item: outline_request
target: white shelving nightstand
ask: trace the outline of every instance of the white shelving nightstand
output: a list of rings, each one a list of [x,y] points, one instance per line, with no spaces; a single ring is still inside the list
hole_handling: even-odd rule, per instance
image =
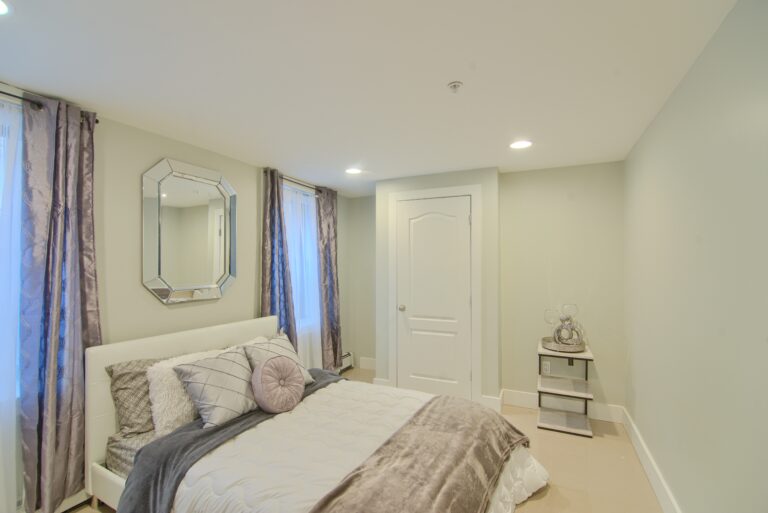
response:
[[[539,428],[574,434],[589,437],[593,436],[588,416],[588,404],[594,397],[589,384],[589,362],[594,361],[594,357],[588,345],[584,351],[577,353],[569,353],[554,351],[544,348],[540,340],[538,348],[538,397],[539,413],[538,424]],[[576,360],[582,361],[584,366],[584,379],[571,378],[547,375],[542,375],[542,357],[567,359],[570,366]],[[542,394],[583,400],[584,404],[583,413],[542,407]]]

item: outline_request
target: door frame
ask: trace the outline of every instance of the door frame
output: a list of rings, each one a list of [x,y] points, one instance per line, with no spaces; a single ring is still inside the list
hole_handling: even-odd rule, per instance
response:
[[[470,209],[471,223],[470,227],[471,307],[471,400],[478,402],[483,402],[482,389],[482,236],[482,187],[478,184],[394,192],[389,194],[388,217],[388,285],[387,289],[388,325],[388,367],[390,384],[398,387],[397,352],[398,346],[397,286],[397,208],[400,201],[466,196],[470,196]]]

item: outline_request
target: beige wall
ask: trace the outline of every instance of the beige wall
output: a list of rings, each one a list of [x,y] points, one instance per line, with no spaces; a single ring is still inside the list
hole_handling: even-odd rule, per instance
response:
[[[257,314],[258,292],[258,252],[260,236],[260,172],[254,167],[202,149],[102,118],[96,130],[95,182],[95,212],[98,274],[102,329],[105,343],[251,318]],[[142,231],[141,218],[142,213],[141,174],[165,157],[220,171],[233,186],[238,196],[237,277],[220,300],[165,306],[143,287],[141,268],[142,251],[141,236]]]
[[[342,322],[342,341],[344,350],[354,351],[355,357],[355,365],[359,365],[359,357],[375,358],[375,197],[350,198],[339,197],[338,242],[338,253],[340,281],[340,294]]]
[[[629,156],[626,167],[627,229],[627,278],[626,329],[629,351],[628,408],[683,511],[700,513],[715,512],[763,513],[768,510],[768,489],[765,485],[768,445],[765,440],[768,423],[768,373],[763,369],[768,359],[768,333],[764,323],[768,310],[768,200],[768,29],[768,1],[744,0],[739,2]]]
[[[596,359],[590,378],[596,391],[596,401],[623,404],[625,395],[626,351],[623,338],[623,163],[611,163],[575,167],[501,174],[500,179],[501,323],[502,388],[531,392],[536,392],[537,374],[536,346],[541,337],[551,334],[544,320],[544,309],[557,308],[566,303],[577,303],[580,312],[577,318],[583,325]],[[552,372],[557,374],[584,373],[580,363],[573,368],[553,362]]]
[[[477,184],[481,185],[483,206],[482,259],[483,317],[482,364],[482,394],[498,396],[500,383],[499,332],[499,284],[498,169],[492,168],[413,177],[379,182],[376,186],[376,377],[387,379],[388,375],[389,313],[387,308],[389,195],[396,192],[413,190]]]

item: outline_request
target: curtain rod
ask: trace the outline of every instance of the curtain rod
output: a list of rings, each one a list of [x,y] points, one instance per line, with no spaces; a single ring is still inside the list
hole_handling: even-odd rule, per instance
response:
[[[282,176],[283,180],[291,182],[311,189],[316,191],[318,190],[317,186],[302,181],[285,175]]]
[[[30,103],[38,110],[43,109],[43,103],[18,95],[8,92],[0,90],[0,94]],[[100,119],[96,118],[95,122],[98,124]]]
[[[29,99],[19,95],[14,94],[4,91],[0,90],[0,94],[17,99],[23,101],[29,102],[39,110],[43,107],[42,103],[39,102],[34,100]]]

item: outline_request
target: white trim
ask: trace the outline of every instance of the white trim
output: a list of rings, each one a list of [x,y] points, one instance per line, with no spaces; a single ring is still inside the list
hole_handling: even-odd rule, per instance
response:
[[[683,513],[655,460],[632,417],[624,406],[593,402],[589,407],[589,417],[596,420],[600,420],[623,424],[626,431],[664,513]],[[534,409],[538,409],[538,397],[537,393],[506,389],[502,389],[503,404]]]
[[[373,380],[373,384],[381,386],[393,387],[394,386],[392,382],[388,379],[382,378],[374,378]]]
[[[477,402],[487,407],[492,409],[497,412],[501,412],[502,401],[501,392],[499,396],[483,395],[480,398]]]
[[[376,366],[376,362],[375,358],[359,356],[359,368],[367,370],[375,370]]]
[[[624,427],[632,443],[659,502],[664,513],[683,513],[662,473],[629,412],[623,407],[624,413]]]
[[[526,392],[508,389],[502,389],[501,393],[502,399],[504,405],[515,406],[533,409],[538,409],[538,398],[536,393]]]
[[[482,243],[483,227],[482,212],[483,208],[482,197],[482,186],[477,184],[450,187],[422,189],[389,193],[388,202],[388,213],[389,217],[388,230],[387,294],[388,348],[388,380],[397,387],[397,335],[398,331],[396,285],[396,262],[397,202],[401,201],[447,197],[470,196],[470,213],[472,222],[470,234],[471,240],[471,294],[472,298],[471,383],[471,397],[473,401],[483,403],[482,384],[482,311],[483,307],[482,294]]]

